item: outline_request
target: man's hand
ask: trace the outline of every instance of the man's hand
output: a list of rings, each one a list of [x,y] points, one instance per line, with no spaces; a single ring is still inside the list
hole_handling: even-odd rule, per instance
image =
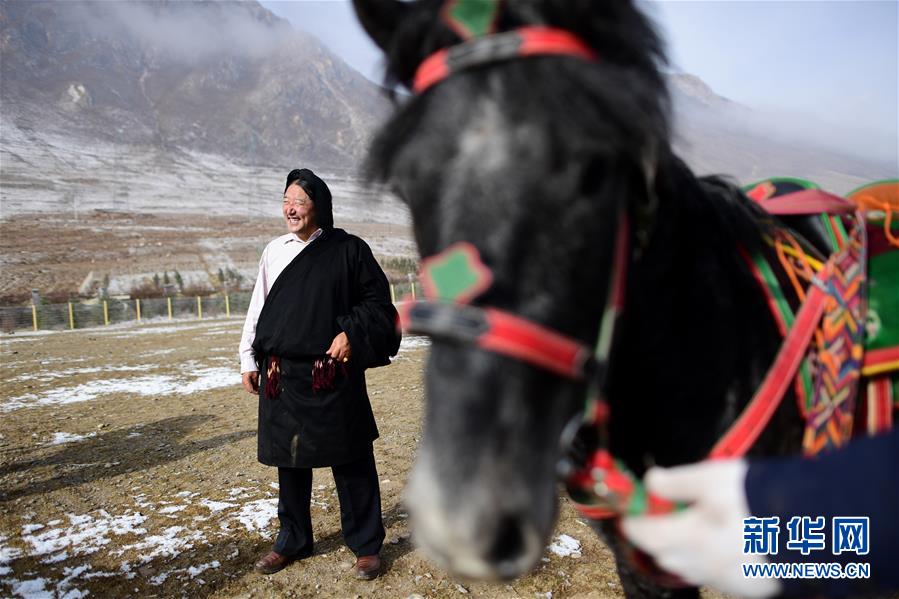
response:
[[[745,492],[746,462],[742,460],[726,460],[665,469],[658,468],[650,470],[645,479],[647,490],[665,498],[688,503],[689,507],[682,511],[663,516],[629,517],[623,521],[623,531],[636,545],[654,557],[659,566],[680,576],[686,581],[696,585],[709,585],[729,594],[752,598],[767,597],[779,593],[780,584],[774,579],[743,577],[741,563],[765,563],[764,555],[744,555],[743,519],[750,516]]]
[[[333,340],[330,347],[325,353],[338,362],[347,362],[351,356],[351,349],[348,337],[345,332],[340,332]]]
[[[242,373],[242,382],[243,386],[247,392],[253,394],[257,394],[259,390],[258,381],[258,371],[249,371]]]

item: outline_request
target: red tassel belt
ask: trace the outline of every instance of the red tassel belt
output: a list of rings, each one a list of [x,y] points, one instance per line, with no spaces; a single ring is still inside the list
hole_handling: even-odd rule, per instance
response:
[[[346,364],[340,363],[330,357],[326,357],[314,360],[312,371],[312,392],[334,389],[336,377],[339,371],[344,377],[348,376]],[[281,394],[281,378],[280,357],[272,355],[268,357],[268,364],[266,372],[265,397],[269,399],[275,399]]]
[[[266,374],[265,397],[272,399],[276,399],[280,394],[281,389],[280,380],[280,360],[278,356],[268,356],[268,365]]]
[[[335,386],[335,379],[339,369],[345,378],[347,375],[346,365],[338,362],[329,356],[327,357],[318,359],[314,361],[312,372],[312,386],[313,392],[321,390],[332,390]]]

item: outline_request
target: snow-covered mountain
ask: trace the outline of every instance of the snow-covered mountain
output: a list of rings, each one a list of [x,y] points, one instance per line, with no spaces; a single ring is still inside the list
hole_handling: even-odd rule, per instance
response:
[[[36,1],[0,2],[0,97],[4,129],[13,126],[31,133],[39,143],[45,135],[123,145],[122,152],[149,147],[165,153],[192,152],[223,155],[244,164],[280,166],[312,161],[338,168],[351,166],[363,157],[367,137],[389,108],[379,89],[309,35],[295,30],[256,2],[151,0],[138,2]]]

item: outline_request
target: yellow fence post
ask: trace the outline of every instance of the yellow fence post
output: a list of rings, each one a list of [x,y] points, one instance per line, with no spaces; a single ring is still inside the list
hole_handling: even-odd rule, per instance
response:
[[[68,310],[70,329],[74,329],[75,327],[74,322],[73,305],[71,301],[69,301],[68,304]]]
[[[38,323],[37,310],[36,306],[33,302],[31,305],[32,311],[33,323],[33,327],[34,331],[38,331]]]
[[[226,317],[230,317],[230,312],[229,295],[225,293],[225,303]]]
[[[411,282],[411,292],[412,300],[415,301],[416,299],[416,294],[415,285],[415,281]]]
[[[202,305],[201,296],[197,295],[197,306],[198,318],[202,320]]]
[[[108,325],[109,323],[108,306],[108,301],[104,299],[103,303],[103,307],[104,325]]]
[[[140,300],[141,299],[137,298],[135,299],[136,305],[136,312],[137,320],[140,324],[141,320],[141,307]]]
[[[390,283],[390,291],[391,301],[392,303],[396,303],[395,290],[393,283]]]
[[[169,295],[169,297],[167,297],[167,302],[168,316],[171,321],[173,317],[172,303],[172,299]]]

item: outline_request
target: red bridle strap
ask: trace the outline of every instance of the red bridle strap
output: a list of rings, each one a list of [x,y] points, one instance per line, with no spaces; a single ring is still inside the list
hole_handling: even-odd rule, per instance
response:
[[[459,242],[424,260],[422,278],[428,301],[402,301],[398,306],[400,325],[404,330],[462,344],[472,344],[482,349],[525,362],[569,379],[590,382],[592,392],[599,392],[608,356],[610,341],[617,317],[623,309],[627,267],[629,259],[629,223],[626,212],[622,211],[619,218],[609,282],[609,295],[598,338],[596,352],[578,340],[507,311],[488,306],[476,306],[466,303],[486,290],[494,277],[482,262],[478,250],[468,242]],[[456,268],[444,268],[453,262]]]
[[[440,339],[475,345],[485,350],[518,360],[573,380],[583,380],[593,373],[595,367],[588,347],[579,341],[556,332],[541,325],[501,310],[439,301],[407,301],[399,304],[398,309],[403,329]]]
[[[806,298],[797,314],[796,320],[782,344],[781,348],[760,387],[740,416],[722,438],[715,445],[709,454],[710,459],[742,457],[755,442],[769,422],[793,380],[802,360],[805,356],[815,330],[823,314],[828,296],[822,287],[828,283],[831,274],[829,270],[822,274],[821,283],[811,285]]]
[[[594,50],[578,37],[567,31],[547,27],[533,26],[471,39],[464,43],[437,51],[424,60],[416,71],[413,86],[413,92],[419,94],[456,72],[477,65],[502,61],[518,57],[524,57],[548,55],[560,55],[571,56],[590,61],[598,60]]]

